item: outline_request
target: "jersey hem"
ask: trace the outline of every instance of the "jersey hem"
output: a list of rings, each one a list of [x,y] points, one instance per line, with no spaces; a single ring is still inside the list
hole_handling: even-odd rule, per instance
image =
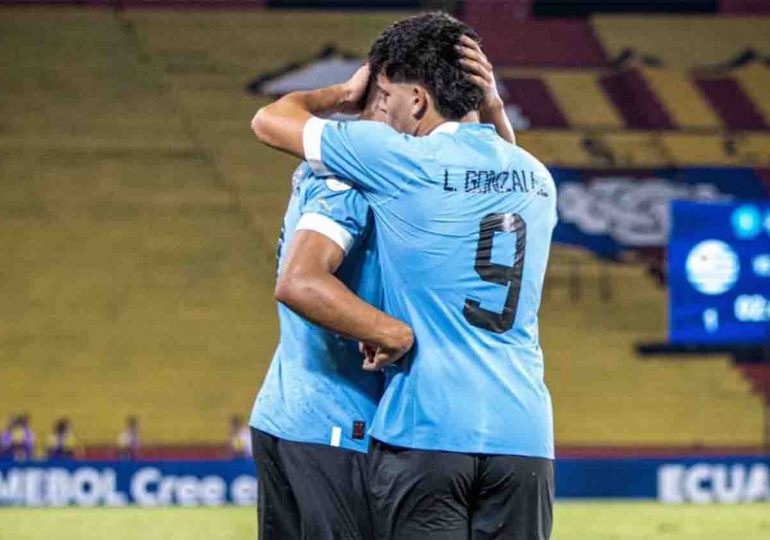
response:
[[[280,439],[296,443],[311,444],[352,451],[360,453],[367,453],[369,444],[368,439],[365,440],[365,448],[363,449],[350,445],[343,439],[338,446],[331,445],[328,438],[323,440],[312,438],[306,438],[290,435],[275,429],[258,425],[256,422],[250,422],[249,426],[255,429],[269,434]]]
[[[504,448],[492,445],[483,445],[479,447],[469,448],[458,448],[453,445],[447,444],[440,442],[430,445],[412,442],[408,444],[393,438],[381,436],[373,432],[369,435],[373,439],[392,446],[416,450],[450,452],[468,454],[499,455],[505,455],[541,458],[555,460],[555,451],[551,451],[550,453],[540,452],[513,447],[508,447]]]

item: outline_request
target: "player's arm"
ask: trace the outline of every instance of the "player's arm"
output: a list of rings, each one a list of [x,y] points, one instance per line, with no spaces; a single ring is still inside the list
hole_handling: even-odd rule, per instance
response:
[[[412,330],[408,325],[390,316],[362,300],[346,287],[334,274],[344,259],[345,253],[339,245],[323,234],[312,230],[298,230],[293,237],[276,286],[275,294],[277,299],[307,320],[345,337],[359,341],[376,350],[374,357],[367,355],[363,368],[369,370],[377,370],[396,361],[409,351],[413,344]]]
[[[345,83],[310,92],[297,92],[289,94],[259,110],[252,121],[253,131],[262,143],[304,158],[319,177],[335,176],[352,182],[376,198],[393,196],[401,189],[406,173],[413,170],[412,148],[407,135],[400,134],[384,123],[371,121],[340,122],[323,119],[321,115],[331,112],[352,112],[359,109],[369,81],[369,67],[364,65]]]
[[[303,91],[293,92],[258,110],[251,123],[251,127],[260,142],[302,158],[306,157],[303,142],[304,125],[312,118],[338,112],[349,113],[359,112],[362,108],[369,79],[368,64],[359,68],[352,78],[344,83],[312,91]]]
[[[494,125],[499,136],[512,144],[515,144],[515,133],[505,110],[504,103],[499,95],[492,65],[483,52],[478,42],[463,34],[456,48],[460,56],[460,62],[467,72],[467,77],[484,90],[484,99],[479,110],[481,122]]]

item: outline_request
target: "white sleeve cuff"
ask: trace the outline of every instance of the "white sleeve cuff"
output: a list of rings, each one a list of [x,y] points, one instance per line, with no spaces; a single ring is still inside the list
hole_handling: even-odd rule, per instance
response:
[[[303,131],[303,147],[306,160],[316,174],[323,175],[329,174],[328,169],[322,164],[321,147],[321,143],[324,126],[330,121],[313,116],[306,122]]]
[[[342,226],[330,218],[321,214],[315,213],[307,213],[302,215],[297,224],[294,230],[312,230],[325,236],[337,244],[347,254],[351,247],[354,241],[353,236]]]

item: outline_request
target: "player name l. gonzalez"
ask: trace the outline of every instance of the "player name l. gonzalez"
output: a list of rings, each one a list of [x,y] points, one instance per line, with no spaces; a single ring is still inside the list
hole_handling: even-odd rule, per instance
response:
[[[444,169],[443,190],[447,192],[460,192],[481,194],[498,193],[530,193],[545,197],[549,196],[545,183],[546,179],[533,171],[519,170],[506,170],[502,171],[488,170],[477,170],[469,169],[459,173],[451,173]]]

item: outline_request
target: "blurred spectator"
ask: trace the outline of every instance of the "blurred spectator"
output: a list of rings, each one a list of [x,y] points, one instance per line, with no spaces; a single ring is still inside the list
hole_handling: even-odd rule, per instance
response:
[[[230,431],[229,444],[230,456],[233,458],[246,457],[250,458],[252,456],[251,451],[251,437],[249,428],[244,422],[241,416],[237,415],[232,415],[230,421]]]
[[[61,460],[72,459],[83,454],[82,449],[78,443],[72,427],[71,422],[68,417],[62,417],[55,422],[51,433],[48,437],[47,448],[47,454],[49,459],[56,459]]]
[[[35,450],[35,436],[29,425],[29,416],[26,414],[21,414],[11,418],[8,426],[0,438],[0,452],[5,457],[9,457],[17,461],[25,461],[33,458]]]
[[[12,426],[15,420],[15,416],[12,415],[9,420],[4,430],[0,434],[0,459],[8,458],[8,450],[9,434]]]
[[[8,446],[10,442],[10,433],[13,425],[15,421],[15,416],[11,415],[5,428],[0,434],[0,459],[6,459],[10,457],[9,452]]]
[[[136,459],[141,446],[139,422],[137,416],[129,416],[126,421],[126,428],[120,434],[118,438],[118,443],[119,455],[121,459],[130,460]]]

